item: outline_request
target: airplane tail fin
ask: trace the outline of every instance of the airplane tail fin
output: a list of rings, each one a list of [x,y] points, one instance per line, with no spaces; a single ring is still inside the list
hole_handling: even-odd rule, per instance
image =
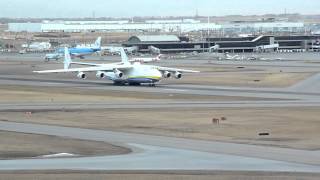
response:
[[[124,48],[121,47],[120,50],[121,57],[122,63],[127,64],[129,63],[129,60],[127,55],[124,49]]]
[[[156,58],[157,61],[160,61],[162,59],[160,58],[164,56],[162,54],[161,55],[160,53]]]
[[[65,70],[70,68],[71,62],[72,62],[71,57],[69,51],[67,47],[65,47],[65,55],[64,64],[64,68]]]
[[[95,47],[100,49],[101,47],[101,37],[98,37],[96,41],[95,42]]]

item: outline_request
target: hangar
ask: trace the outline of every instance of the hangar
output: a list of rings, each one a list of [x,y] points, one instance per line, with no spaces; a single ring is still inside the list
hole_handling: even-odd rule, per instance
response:
[[[208,50],[208,48],[215,45],[214,43],[206,42],[205,41],[201,42],[189,42],[189,39],[186,37],[180,37],[173,35],[154,35],[150,36],[133,36],[129,38],[127,42],[123,43],[123,46],[128,47],[137,46],[140,52],[146,52],[150,51],[150,47],[152,46],[160,49],[162,53],[163,52],[165,53],[184,52],[188,52],[197,51],[199,52]]]
[[[143,35],[139,36],[134,36],[130,37],[128,41],[132,43],[143,43],[160,42],[178,42],[182,41],[177,36],[173,35],[164,35],[158,36],[160,35]]]

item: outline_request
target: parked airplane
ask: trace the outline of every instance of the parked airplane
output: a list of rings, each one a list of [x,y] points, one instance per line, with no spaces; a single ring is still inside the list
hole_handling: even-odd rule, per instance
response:
[[[128,61],[132,62],[137,62],[144,63],[153,62],[160,61],[162,56],[164,55],[160,54],[159,55],[155,57],[145,58],[137,57],[139,58],[133,58]]]
[[[154,46],[149,46],[149,49],[151,53],[156,54],[161,54],[161,52],[160,48],[158,48]]]
[[[132,46],[134,47],[124,47],[125,52],[130,53],[128,54],[132,54],[138,51],[140,49],[136,46]]]
[[[236,54],[236,55],[233,56],[227,53],[225,55],[225,59],[228,60],[236,60],[240,59],[240,56]]]
[[[86,79],[87,76],[86,73],[91,72],[96,72],[96,77],[100,79],[107,78],[112,81],[116,84],[125,85],[123,84],[135,85],[139,85],[142,83],[147,83],[153,86],[163,78],[169,78],[173,75],[177,79],[182,79],[182,73],[195,73],[200,71],[186,70],[182,69],[163,67],[151,65],[145,65],[138,62],[133,63],[129,62],[128,58],[123,48],[120,49],[121,58],[122,60],[120,63],[102,64],[87,63],[77,62],[72,62],[68,48],[65,48],[65,52],[64,69],[37,71],[33,72],[44,74],[45,73],[61,73],[72,72],[77,73],[77,77],[81,79]],[[77,68],[70,68],[71,64],[90,66],[91,67]]]
[[[29,44],[26,44],[23,45],[21,46],[27,49],[38,51],[50,50],[49,49],[51,48],[51,44],[48,42],[34,42],[28,45]]]
[[[87,47],[81,47],[69,48],[69,52],[72,57],[78,57],[82,59],[84,59],[84,56],[99,52],[101,51],[101,37],[98,37],[93,46]],[[50,60],[54,59],[57,60],[63,57],[64,52],[64,48],[58,48],[55,53],[51,54],[46,54],[45,58],[46,60]]]
[[[128,54],[133,54],[133,53],[138,51],[138,47],[135,46],[131,47],[124,47],[108,46],[103,46],[105,47],[101,47],[101,51],[114,55],[118,55],[120,54],[119,49],[120,48],[124,48],[125,52],[130,53]]]
[[[119,51],[119,47],[111,46],[103,46],[105,47],[101,47],[101,50],[103,53],[104,54],[119,55],[120,54]]]

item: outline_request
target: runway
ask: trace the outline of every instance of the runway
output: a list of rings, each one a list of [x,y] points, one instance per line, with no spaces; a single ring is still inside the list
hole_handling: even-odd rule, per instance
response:
[[[298,88],[299,85],[288,88],[257,88],[213,86],[193,85],[183,85],[161,84],[156,87],[140,86],[141,87],[129,86],[115,86],[111,83],[100,81],[90,81],[68,80],[48,79],[26,78],[14,76],[0,76],[0,84],[17,85],[24,85],[36,87],[70,87],[79,89],[98,90],[112,91],[131,92],[140,92],[163,94],[174,94],[197,95],[220,96],[243,97],[260,98],[260,104],[272,104],[268,102],[272,100],[276,106],[277,102],[281,106],[285,101],[290,106],[296,104],[310,106],[318,105],[320,101],[320,87],[318,79],[319,75],[316,75],[300,83],[308,84]],[[240,104],[248,104],[248,101],[244,101]],[[214,102],[213,104],[218,104]],[[257,105],[258,103],[253,103]]]
[[[111,101],[106,103],[32,103],[32,105],[28,104],[29,103],[24,104],[22,103],[18,105],[16,104],[0,104],[0,112],[25,112],[32,111],[30,112],[53,111],[80,110],[106,109],[116,109],[120,108],[125,109],[150,109],[173,108],[261,108],[265,107],[269,108],[274,107],[316,107],[320,106],[320,102],[290,101],[230,101],[226,102],[222,101],[210,102],[205,102],[185,101],[168,103],[162,102],[135,103],[115,103]]]
[[[6,122],[0,122],[0,129],[8,131],[51,135],[79,139],[109,142],[117,144],[123,144],[133,148],[134,152],[127,155],[103,157],[70,158],[52,159],[37,159],[15,160],[6,160],[0,161],[0,170],[39,170],[43,169],[96,170],[189,170],[235,170],[239,171],[243,170],[256,171],[315,172],[320,172],[320,156],[319,152],[270,147],[208,141],[192,140],[180,138],[176,138],[117,132],[63,127],[43,125]]]

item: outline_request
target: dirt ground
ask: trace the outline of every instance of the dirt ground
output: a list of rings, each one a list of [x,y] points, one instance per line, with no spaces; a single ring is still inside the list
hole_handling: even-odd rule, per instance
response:
[[[320,178],[320,174],[304,173],[290,173],[282,172],[284,173],[264,172],[238,172],[216,171],[205,172],[201,171],[187,171],[155,172],[129,172],[112,172],[94,171],[88,172],[84,171],[80,172],[73,171],[67,172],[56,172],[44,171],[26,172],[20,171],[22,172],[0,172],[0,180],[18,180],[16,179],[33,180],[37,179],[46,180],[56,180],[60,179],[77,180],[98,180],[102,179],[115,180],[123,179],[138,180],[200,180],[264,180],[317,180]]]
[[[17,133],[4,131],[0,131],[0,159],[31,158],[46,155],[60,153],[69,153],[82,156],[103,155],[112,155],[125,154],[130,152],[129,149],[118,146],[113,145],[103,142],[98,142],[78,140],[71,139],[52,136]],[[0,174],[0,180],[2,176]]]
[[[312,75],[311,73],[293,73],[268,72],[264,73],[218,73],[220,74],[214,73],[202,73],[200,78],[191,74],[186,74],[183,78],[179,80],[173,79],[169,79],[168,82],[177,83],[182,83],[189,84],[189,83],[201,85],[225,86],[233,86],[256,87],[288,87],[297,83],[298,82],[303,80]]]
[[[320,111],[318,107],[312,108],[297,108],[230,108],[226,109],[220,108],[200,108],[148,109],[118,109],[88,110],[69,112],[36,112],[30,116],[22,112],[0,112],[1,116],[0,120],[34,123],[49,124],[97,129],[102,129],[116,131],[132,132],[150,134],[198,139],[213,140],[263,145],[270,146],[290,147],[294,148],[316,150],[320,150],[320,141],[318,137],[320,129],[320,123],[319,119]],[[221,119],[222,117],[226,118],[218,124],[212,122],[213,118]],[[269,136],[259,136],[259,133],[269,133]]]
[[[142,101],[146,102],[155,100],[169,102],[167,101],[184,100],[213,100],[217,101],[244,100],[258,100],[262,98],[241,97],[233,96],[217,96],[195,95],[186,95],[174,93],[167,94],[153,93],[149,93],[145,92],[143,93],[119,91],[106,90],[96,90],[92,91],[83,89],[73,88],[42,87],[23,86],[7,85],[0,85],[0,95],[1,93],[0,103],[20,103],[45,102],[49,103],[66,102],[110,102],[114,101],[121,102],[126,102],[130,101],[133,102]]]

